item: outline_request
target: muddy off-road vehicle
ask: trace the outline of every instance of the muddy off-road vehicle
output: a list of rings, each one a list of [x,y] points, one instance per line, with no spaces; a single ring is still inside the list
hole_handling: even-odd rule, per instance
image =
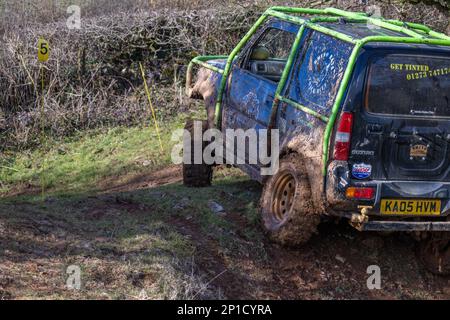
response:
[[[371,17],[363,13],[349,12],[333,8],[317,9],[274,7],[267,10],[228,56],[203,56],[194,58],[188,67],[186,89],[189,97],[205,100],[208,119],[203,121],[203,129],[216,128],[223,132],[227,129],[279,129],[279,171],[272,176],[263,176],[259,165],[245,163],[237,166],[264,185],[260,204],[264,228],[273,240],[286,245],[301,245],[315,232],[321,216],[333,216],[348,219],[351,225],[362,231],[409,231],[419,242],[418,249],[419,257],[428,269],[439,274],[450,274],[450,37],[419,24]],[[184,164],[184,184],[198,187],[211,184],[212,165],[204,164]],[[201,65],[194,81],[193,70],[195,65]],[[185,128],[192,130],[193,122],[189,121]]]

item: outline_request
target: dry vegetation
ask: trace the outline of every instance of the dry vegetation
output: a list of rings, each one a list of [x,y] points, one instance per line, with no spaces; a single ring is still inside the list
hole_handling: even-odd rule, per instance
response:
[[[2,147],[28,147],[37,144],[41,118],[40,107],[41,96],[45,95],[44,125],[49,136],[62,137],[84,129],[120,125],[131,125],[142,122],[148,115],[139,68],[139,61],[145,65],[148,80],[152,85],[153,98],[160,111],[159,116],[163,118],[185,108],[182,87],[185,67],[190,58],[198,54],[220,54],[227,53],[263,10],[276,1],[224,1],[207,0],[187,1],[183,0],[173,1],[146,0],[132,1],[83,0],[73,1],[8,1],[0,3],[0,9],[3,15],[0,25],[2,43],[0,59],[0,126]],[[281,1],[276,4],[290,3],[299,6],[335,6],[352,10],[363,10],[367,6],[375,3],[381,6],[383,15],[387,17],[420,22],[430,25],[439,31],[445,31],[448,25],[448,15],[443,6],[416,5],[395,1],[371,1],[341,0],[337,1]],[[39,36],[44,36],[51,44],[51,58],[45,66],[45,89],[41,91],[40,69],[36,57],[36,44]],[[65,23],[67,5],[75,3],[82,7],[82,29],[69,31]]]
[[[180,75],[184,74],[183,66],[192,56],[210,51],[227,51],[229,44],[237,41],[236,36],[252,22],[246,13],[233,14],[233,20],[218,18],[218,11],[173,11],[164,10],[137,13],[119,12],[110,15],[84,19],[82,30],[68,30],[64,20],[47,24],[37,29],[30,27],[24,32],[5,33],[0,73],[1,81],[0,90],[4,93],[0,98],[5,120],[3,124],[8,142],[18,145],[27,145],[34,142],[40,123],[41,83],[39,65],[36,59],[36,40],[43,34],[51,44],[51,58],[45,66],[45,87],[43,92],[45,99],[44,125],[50,135],[64,136],[76,130],[104,126],[138,123],[148,117],[147,108],[141,89],[142,81],[139,69],[139,62],[143,62],[148,80],[154,87],[153,93],[156,105],[161,106],[162,115],[172,114],[183,103]]]

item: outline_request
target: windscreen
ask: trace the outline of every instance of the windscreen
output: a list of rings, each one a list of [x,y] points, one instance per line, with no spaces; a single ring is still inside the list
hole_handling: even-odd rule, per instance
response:
[[[390,55],[378,58],[371,63],[366,84],[365,103],[366,110],[372,113],[396,115],[403,115],[423,117],[450,117],[450,107],[449,103],[450,93],[450,58],[430,56],[394,55]]]

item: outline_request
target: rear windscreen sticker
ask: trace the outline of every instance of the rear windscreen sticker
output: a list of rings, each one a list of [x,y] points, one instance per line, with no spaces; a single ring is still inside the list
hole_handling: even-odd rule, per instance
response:
[[[445,75],[450,74],[450,68],[448,67],[439,68],[431,69],[428,65],[412,64],[408,64],[390,63],[390,69],[394,71],[402,71],[406,72],[406,80],[418,80],[424,78],[441,76]]]
[[[404,115],[422,117],[450,117],[450,57],[392,55],[372,62],[367,78],[365,101],[365,108],[370,112],[378,114],[399,115]]]
[[[406,75],[406,79],[409,80],[416,80],[429,77],[434,77],[446,75],[450,73],[450,68],[442,68],[438,69],[423,71],[413,73],[409,73]]]
[[[391,70],[404,71],[429,71],[430,69],[428,65],[408,64],[404,64],[392,63],[390,64],[390,68]]]

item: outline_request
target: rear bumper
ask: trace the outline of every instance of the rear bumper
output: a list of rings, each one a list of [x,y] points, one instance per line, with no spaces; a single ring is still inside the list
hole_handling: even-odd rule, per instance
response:
[[[360,212],[361,206],[366,208],[365,215],[381,217],[380,205],[382,199],[437,199],[441,200],[441,213],[440,217],[450,216],[450,182],[424,181],[397,181],[375,180],[360,180],[352,179],[347,162],[335,161],[330,164],[327,178],[326,191],[327,201],[330,208],[336,211],[351,212]],[[376,192],[375,198],[370,200],[350,200],[345,198],[345,189],[351,186],[356,187],[370,187],[375,188]],[[433,220],[426,217],[422,218],[429,221],[423,223],[429,223]],[[419,225],[417,228],[426,228]]]
[[[408,232],[415,231],[422,231],[445,232],[450,232],[450,222],[418,222],[396,221],[378,221],[356,222],[351,221],[351,225],[360,231],[404,231]]]
[[[359,203],[359,205],[370,205],[372,208],[368,210],[367,214],[372,215],[380,215],[380,205],[382,199],[435,199],[441,201],[441,218],[450,215],[450,183],[446,182],[400,181],[393,182],[379,181],[372,181],[367,183],[363,182],[353,182],[352,185],[357,186],[371,186],[376,188],[376,197],[368,203]]]

